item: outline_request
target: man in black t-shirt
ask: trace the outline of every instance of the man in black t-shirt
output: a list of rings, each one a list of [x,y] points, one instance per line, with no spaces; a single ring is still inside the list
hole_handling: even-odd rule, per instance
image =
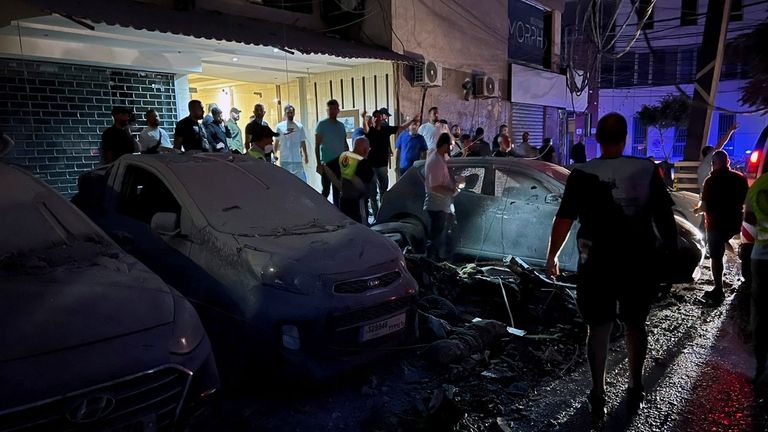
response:
[[[605,370],[611,329],[616,318],[625,323],[630,375],[626,405],[632,414],[641,408],[644,397],[642,371],[647,349],[647,334],[645,323],[655,291],[654,266],[651,259],[656,255],[656,228],[666,252],[677,248],[677,232],[672,209],[674,204],[659,172],[650,160],[623,156],[627,133],[627,122],[619,113],[611,113],[599,120],[597,128],[597,139],[601,146],[602,157],[590,161],[573,170],[568,178],[559,210],[553,224],[547,261],[547,271],[553,278],[559,274],[557,256],[568,235],[574,221],[578,220],[581,225],[577,235],[579,254],[577,297],[578,308],[588,328],[587,348],[593,385],[589,398],[593,416],[601,420],[605,414]]]
[[[100,151],[103,163],[109,164],[126,154],[132,154],[137,150],[138,146],[136,141],[132,136],[128,127],[132,110],[126,107],[115,107],[111,110],[114,121],[113,125],[102,133],[102,139]]]
[[[210,149],[204,129],[198,122],[204,118],[204,110],[202,102],[198,100],[192,100],[188,103],[189,115],[177,123],[174,133],[174,148],[178,150],[190,151],[194,150],[203,151],[210,151]]]
[[[384,114],[379,110],[373,111],[373,128],[364,123],[363,127],[366,137],[370,143],[370,150],[368,158],[374,172],[374,179],[371,183],[371,190],[370,194],[371,206],[374,216],[377,214],[381,198],[388,189],[389,182],[388,171],[391,167],[391,157],[393,153],[390,142],[390,137],[406,130],[410,125],[419,121],[418,116],[406,124],[398,126],[391,126],[384,124]]]

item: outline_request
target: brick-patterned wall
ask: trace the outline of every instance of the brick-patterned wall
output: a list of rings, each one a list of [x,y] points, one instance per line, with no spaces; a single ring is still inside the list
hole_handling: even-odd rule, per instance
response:
[[[25,166],[67,197],[71,197],[77,190],[77,178],[83,172],[99,165],[99,150],[102,131],[112,124],[111,109],[113,105],[124,105],[134,108],[138,122],[133,132],[138,132],[145,126],[144,115],[147,109],[154,108],[158,111],[162,127],[172,135],[177,117],[173,74],[113,69],[76,65],[6,59],[0,58],[0,128],[15,141],[16,145],[3,161]]]

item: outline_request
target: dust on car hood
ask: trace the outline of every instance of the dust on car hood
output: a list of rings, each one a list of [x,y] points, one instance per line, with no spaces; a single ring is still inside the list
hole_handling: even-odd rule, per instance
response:
[[[0,286],[0,328],[5,329],[0,334],[0,361],[9,361],[76,347],[136,332],[172,322],[174,318],[174,305],[171,291],[161,280],[133,258],[120,254],[110,255],[95,255],[88,261],[50,267],[37,256],[24,257],[27,262],[16,265],[10,272],[7,258],[3,263],[2,282]]]

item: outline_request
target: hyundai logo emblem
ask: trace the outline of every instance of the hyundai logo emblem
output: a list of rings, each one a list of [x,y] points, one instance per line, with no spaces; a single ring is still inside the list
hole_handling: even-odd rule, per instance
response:
[[[88,423],[102,418],[108,415],[114,407],[116,401],[111,396],[105,395],[94,395],[80,400],[67,412],[66,416],[71,422],[78,423]]]
[[[374,288],[380,285],[380,280],[376,278],[372,278],[367,281],[367,286],[370,288]]]

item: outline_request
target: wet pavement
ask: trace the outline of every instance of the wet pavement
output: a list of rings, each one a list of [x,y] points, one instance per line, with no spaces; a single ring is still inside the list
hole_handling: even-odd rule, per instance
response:
[[[548,307],[550,319],[528,337],[507,337],[495,346],[458,364],[443,368],[427,363],[419,354],[421,347],[390,351],[382,362],[363,371],[311,386],[307,383],[256,385],[253,391],[224,394],[214,412],[192,430],[297,431],[574,431],[587,430],[630,431],[768,431],[764,401],[756,401],[750,382],[754,365],[749,345],[748,318],[748,290],[731,288],[724,304],[717,308],[706,307],[698,299],[711,285],[707,269],[697,284],[674,286],[665,299],[655,306],[649,319],[650,345],[644,381],[647,395],[646,405],[636,417],[626,414],[624,395],[627,372],[624,344],[617,330],[611,349],[608,380],[608,414],[605,424],[595,427],[590,421],[585,396],[591,384],[584,353],[584,328],[566,309]],[[728,278],[733,287],[739,284],[737,263],[731,260],[727,267]]]

